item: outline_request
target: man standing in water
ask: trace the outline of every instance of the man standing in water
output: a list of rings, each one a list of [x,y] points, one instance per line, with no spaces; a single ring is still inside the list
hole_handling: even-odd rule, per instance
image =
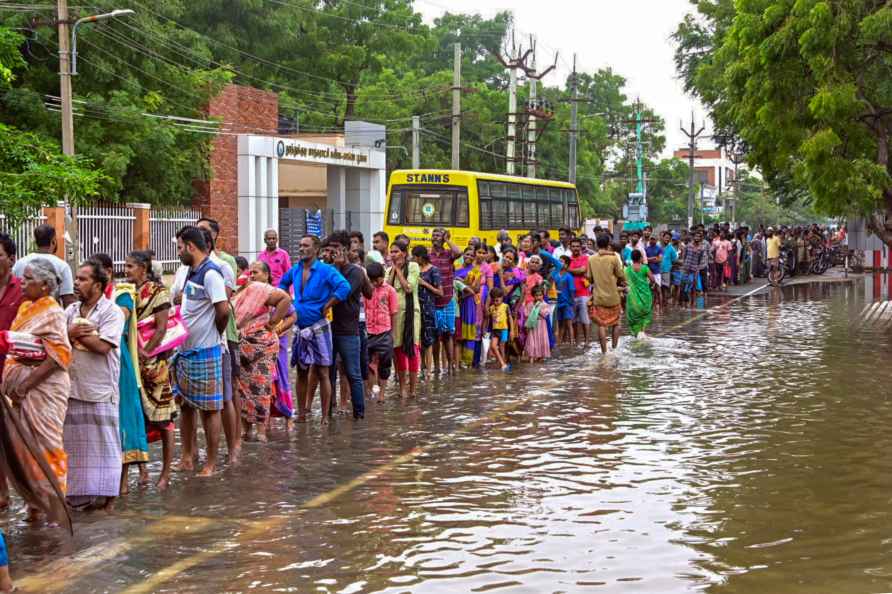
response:
[[[258,260],[266,263],[270,270],[270,278],[272,286],[278,286],[282,277],[291,267],[291,262],[288,252],[278,246],[278,232],[274,229],[267,229],[264,234],[264,241],[266,248],[258,256]]]
[[[98,261],[88,260],[76,271],[75,294],[78,300],[65,310],[69,339],[72,344],[72,363],[69,369],[71,389],[65,420],[63,441],[68,459],[67,498],[68,504],[77,509],[111,509],[119,493],[122,468],[122,453],[119,426],[119,411],[120,345],[125,319],[121,309],[103,295],[110,279]]]
[[[225,330],[230,317],[230,311],[223,273],[218,265],[211,261],[205,234],[201,228],[189,226],[182,229],[177,236],[179,258],[188,269],[183,285],[181,314],[189,335],[175,358],[172,366],[173,376],[172,386],[174,394],[182,399],[181,438],[182,448],[180,469],[192,470],[196,453],[196,411],[200,411],[207,447],[207,459],[198,476],[209,477],[216,471],[218,447],[222,425],[221,414],[223,407],[223,344]]]
[[[346,231],[334,231],[326,240],[324,250],[328,251],[329,263],[337,269],[350,285],[349,295],[333,307],[332,333],[333,337],[333,350],[340,362],[342,382],[346,378],[350,387],[353,415],[355,419],[364,419],[364,394],[365,390],[361,366],[361,346],[359,318],[361,297],[371,299],[373,289],[370,281],[361,267],[349,263],[347,254],[350,248],[350,238]],[[337,368],[333,366],[330,372],[330,382],[335,385]]]
[[[317,384],[320,388],[322,404],[322,423],[328,423],[330,419],[332,388],[329,376],[329,369],[333,363],[333,342],[331,325],[326,316],[335,305],[346,300],[351,292],[350,284],[337,269],[318,260],[319,240],[314,236],[306,235],[301,238],[298,251],[300,259],[281,279],[279,287],[287,292],[293,288],[294,301],[298,330],[295,336],[291,364],[298,369],[298,423],[306,422]]]
[[[587,277],[594,287],[593,304],[592,311],[594,320],[598,325],[598,334],[602,353],[607,353],[607,337],[609,328],[612,338],[612,346],[614,350],[618,346],[620,330],[619,325],[621,313],[621,302],[619,286],[625,283],[625,277],[622,266],[614,253],[609,251],[610,239],[605,233],[597,238],[598,253],[589,258],[587,268]]]
[[[461,249],[450,241],[449,233],[443,228],[435,228],[431,234],[432,246],[429,256],[431,264],[438,269],[441,280],[442,295],[435,297],[435,309],[436,335],[433,347],[434,373],[439,374],[441,361],[440,355],[441,347],[445,350],[449,374],[454,371],[456,362],[454,358],[455,347],[454,342],[456,311],[453,282],[455,270],[454,262],[462,253]]]
[[[584,344],[587,348],[589,342],[591,321],[588,314],[591,295],[587,275],[589,257],[582,253],[582,244],[580,238],[574,238],[569,242],[570,248],[570,267],[569,271],[573,278],[575,292],[574,305],[575,336],[577,346],[581,343],[580,339],[584,339]]]

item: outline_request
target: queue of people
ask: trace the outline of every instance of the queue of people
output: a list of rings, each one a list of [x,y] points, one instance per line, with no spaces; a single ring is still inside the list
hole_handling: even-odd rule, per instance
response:
[[[273,230],[265,232],[265,248],[253,263],[218,250],[219,224],[208,218],[178,231],[177,244],[182,265],[168,288],[150,251],[135,251],[125,260],[124,277],[115,281],[112,259],[100,254],[83,263],[74,273],[52,254],[56,241],[52,227],[41,225],[34,230],[37,252],[17,259],[17,245],[0,233],[0,389],[30,436],[35,463],[0,466],[7,469],[28,468],[27,476],[9,476],[16,488],[26,484],[29,520],[36,521],[54,507],[48,501],[62,492],[71,510],[113,510],[116,498],[130,490],[129,471],[136,466],[140,485],[148,484],[149,443],[161,441],[162,466],[156,488],[165,490],[175,469],[210,477],[220,468],[220,442],[225,439],[229,465],[237,465],[244,441],[265,442],[275,418],[283,418],[286,429],[311,419],[318,391],[320,422],[329,423],[336,414],[364,419],[366,403],[385,401],[392,374],[400,399],[416,398],[419,377],[487,367],[508,371],[520,362],[535,365],[551,357],[559,345],[586,347],[595,336],[603,354],[618,346],[623,316],[632,335],[642,335],[651,322],[654,310],[693,302],[701,294],[751,280],[777,248],[771,230],[750,235],[749,230],[696,227],[689,232],[654,234],[652,228],[620,235],[618,243],[598,228],[590,238],[562,228],[556,241],[542,230],[521,234],[515,241],[503,230],[494,246],[473,237],[464,247],[455,244],[446,229],[433,229],[430,248],[378,231],[367,254],[361,232],[335,231],[324,239],[302,236],[294,264]],[[7,481],[0,475],[0,506],[9,506]],[[177,418],[181,444],[178,464],[174,465]],[[200,455],[196,427],[203,426],[205,453]],[[0,568],[0,591],[6,582]]]

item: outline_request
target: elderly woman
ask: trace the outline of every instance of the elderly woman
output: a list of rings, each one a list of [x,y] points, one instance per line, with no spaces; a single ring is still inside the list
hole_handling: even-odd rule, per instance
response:
[[[250,265],[251,280],[240,288],[234,299],[234,311],[239,334],[240,373],[238,379],[238,387],[241,398],[241,411],[244,439],[251,440],[253,427],[257,426],[257,441],[267,442],[266,429],[272,403],[273,384],[276,374],[276,367],[279,350],[279,324],[288,317],[291,306],[289,294],[268,284],[271,275],[269,267],[265,262],[257,261]]]
[[[63,443],[63,432],[70,390],[70,383],[68,371],[72,356],[65,315],[53,296],[57,292],[58,280],[52,263],[45,259],[32,259],[25,269],[22,281],[23,302],[11,327],[12,331],[31,334],[39,339],[47,355],[38,365],[12,356],[6,359],[0,392],[12,400],[15,409],[19,412],[26,431],[30,433],[37,447],[35,454],[42,457],[52,474],[48,476],[37,466],[25,463],[21,464],[35,490],[36,495],[43,501],[52,501],[60,492],[65,493],[67,482],[67,457]],[[29,502],[29,521],[36,521],[39,517],[39,509]]]

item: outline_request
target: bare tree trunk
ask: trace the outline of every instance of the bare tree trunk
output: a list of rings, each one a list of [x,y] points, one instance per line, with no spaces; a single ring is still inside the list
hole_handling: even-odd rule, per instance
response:
[[[344,115],[340,125],[343,126],[343,123],[354,118],[357,98],[356,91],[357,93],[358,83],[354,82],[350,83],[346,83],[342,85],[346,95],[346,103]]]

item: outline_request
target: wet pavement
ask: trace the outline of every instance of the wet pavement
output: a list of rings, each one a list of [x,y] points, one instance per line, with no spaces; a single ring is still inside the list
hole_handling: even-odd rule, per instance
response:
[[[289,436],[279,429],[267,446],[248,444],[244,465],[205,480],[178,474],[167,493],[136,489],[121,501],[116,515],[78,515],[73,540],[55,530],[26,528],[21,513],[11,512],[3,523],[10,545],[14,576],[25,592],[611,592],[877,592],[892,589],[892,455],[892,405],[888,393],[889,336],[854,323],[871,291],[862,282],[797,285],[740,298],[710,297],[704,310],[674,311],[658,319],[647,341],[623,339],[619,352],[606,357],[576,350],[542,366],[524,366],[507,375],[493,370],[422,382],[420,399],[406,404],[395,400],[371,408],[364,423],[341,419],[331,427],[303,426]]]

